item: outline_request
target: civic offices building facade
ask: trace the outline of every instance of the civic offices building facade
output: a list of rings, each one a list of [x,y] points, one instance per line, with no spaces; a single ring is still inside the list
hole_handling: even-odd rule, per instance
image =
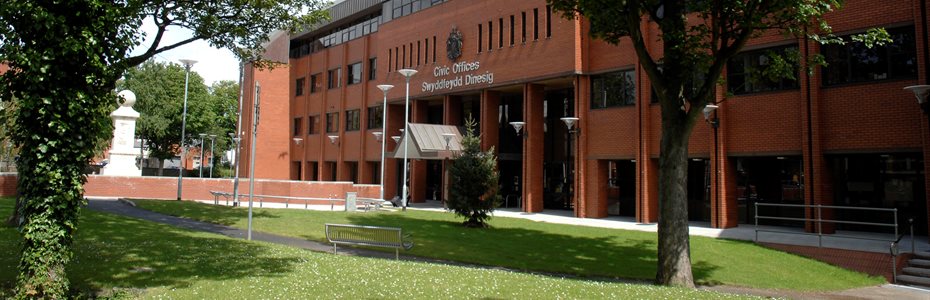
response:
[[[419,71],[410,81],[411,123],[463,126],[468,117],[477,121],[483,147],[497,150],[504,204],[529,212],[568,210],[578,217],[630,216],[640,223],[657,221],[660,116],[647,76],[642,72],[628,40],[614,46],[589,37],[586,21],[563,19],[542,1],[347,0],[331,8],[331,22],[290,37],[287,98],[289,117],[264,115],[286,125],[273,131],[289,132],[285,156],[289,161],[288,168],[275,168],[291,180],[348,181],[365,184],[380,184],[381,144],[374,133],[383,131],[389,153],[395,150],[404,119],[405,78],[397,70],[407,68]],[[756,38],[726,67],[726,85],[718,87],[717,129],[704,122],[696,126],[690,142],[688,191],[689,218],[722,228],[753,222],[754,203],[811,204],[863,207],[898,208],[900,218],[914,217],[919,231],[927,230],[927,167],[923,158],[930,148],[928,121],[905,86],[927,83],[926,38],[920,0],[871,1],[850,0],[845,8],[827,17],[838,36],[857,33],[873,27],[886,27],[895,41],[887,46],[869,49],[855,43],[844,46],[827,46],[773,34]],[[816,68],[810,77],[800,66],[796,80],[750,80],[750,70],[768,64],[768,51],[797,51],[804,55],[821,53],[830,65]],[[442,179],[447,161],[422,158],[410,160],[411,203],[441,198],[448,183]],[[385,198],[400,195],[401,160],[388,157],[384,163]],[[830,217],[852,220],[886,222],[895,217],[835,210]],[[643,19],[642,27],[655,57],[661,57],[657,26]],[[802,209],[766,208],[760,214],[804,218]],[[378,84],[395,85],[387,94],[387,120],[381,120],[383,95]],[[562,117],[578,117],[573,132],[561,121]],[[519,135],[510,122],[526,122]],[[802,226],[788,221],[771,221],[773,225]],[[840,229],[875,230],[841,225]]]

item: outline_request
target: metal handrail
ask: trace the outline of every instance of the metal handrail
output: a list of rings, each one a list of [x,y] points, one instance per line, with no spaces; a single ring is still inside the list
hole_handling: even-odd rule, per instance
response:
[[[286,196],[264,195],[253,195],[253,197],[259,198],[259,207],[263,207],[263,198],[270,198],[285,199],[285,207],[289,209],[289,200],[303,200],[305,203],[305,209],[308,209],[308,205],[310,200],[325,201],[330,201],[331,206],[331,210],[334,210],[334,203],[340,201],[345,202],[345,198],[336,198],[334,194],[327,198],[311,197],[300,197]],[[214,194],[215,200],[215,204],[218,204],[218,197],[221,196],[227,197],[227,206],[229,197],[233,197],[232,193],[213,191],[211,191],[211,194]],[[246,197],[250,196],[247,194],[239,194],[239,198]]]
[[[889,251],[892,257],[893,283],[897,283],[897,257],[900,251],[898,248],[899,243],[904,236],[904,234],[900,234],[895,241],[891,242]],[[909,218],[908,221],[911,240],[911,254],[916,253],[913,226],[913,218]]]
[[[894,238],[899,234],[899,225],[897,217],[897,208],[878,208],[852,207],[828,205],[785,204],[773,203],[762,203],[754,202],[755,216],[755,242],[759,241],[759,232],[771,232],[801,234],[818,236],[818,247],[822,247],[823,234],[822,223],[843,224],[850,224],[885,227],[894,227]],[[825,220],[822,216],[822,208],[842,210],[857,210],[887,212],[893,212],[894,223],[884,223],[866,222],[835,220]],[[774,230],[759,229],[759,219],[786,220],[792,221],[813,222],[817,224],[816,233],[811,234],[805,233],[789,232]],[[816,214],[816,218],[797,218],[789,217],[759,216],[759,206],[780,207],[813,208]],[[835,237],[870,240],[891,241],[894,239],[880,239],[839,235],[831,235]]]

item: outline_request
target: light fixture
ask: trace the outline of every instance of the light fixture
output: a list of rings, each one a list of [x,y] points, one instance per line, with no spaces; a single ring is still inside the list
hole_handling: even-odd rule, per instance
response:
[[[182,200],[182,187],[183,181],[182,181],[184,170],[184,163],[186,155],[186,150],[184,146],[185,137],[187,105],[189,82],[189,76],[191,68],[196,62],[196,60],[188,59],[180,59],[185,68],[185,89],[183,101],[182,119],[181,138],[179,145],[181,149],[181,155],[180,155],[178,180],[177,197],[178,201]]]
[[[513,127],[516,132],[517,136],[521,136],[522,134],[522,130],[525,125],[525,122],[522,122],[517,121],[513,122],[508,123]]]
[[[719,106],[713,104],[709,104],[704,107],[702,111],[706,122],[708,122],[712,127],[716,129],[719,125],[719,120],[716,116],[712,119],[711,116],[719,107]]]
[[[441,135],[445,141],[446,145],[446,150],[449,150],[450,146],[450,143],[453,137],[455,137],[455,134],[453,133],[442,133]]]
[[[569,133],[576,133],[576,131],[580,131],[580,129],[576,129],[574,125],[575,125],[579,118],[575,117],[563,117],[559,119],[564,122],[568,129]]]
[[[328,136],[329,140],[330,140],[331,144],[337,144],[339,139],[339,136],[335,135],[332,135]]]
[[[382,141],[383,136],[383,132],[377,131],[376,132],[372,132],[372,135],[375,137],[376,141]]]
[[[293,140],[294,141],[296,145],[300,145],[303,139],[299,137],[294,137]]]
[[[410,93],[410,81],[411,77],[418,73],[417,71],[412,69],[402,69],[397,71],[405,77],[406,84],[405,101],[404,129],[409,128]],[[405,141],[404,145],[403,170],[402,182],[404,182],[403,187],[403,191],[401,200],[402,206],[402,210],[406,212],[407,202],[407,198],[409,194],[407,181],[408,179],[408,149],[409,139],[404,139]]]
[[[394,143],[399,143],[399,141],[401,138],[401,136],[392,136],[391,138],[396,142]]]
[[[379,180],[380,184],[379,195],[379,199],[384,200],[384,167],[386,155],[386,142],[383,138],[384,132],[383,130],[386,129],[387,114],[388,110],[387,101],[387,94],[389,90],[393,88],[393,85],[382,84],[377,86],[383,93],[382,120],[381,119],[382,125],[382,131],[378,132],[372,132],[375,136],[376,140],[381,142],[381,150],[380,173]]]
[[[930,85],[916,85],[912,86],[908,86],[903,89],[913,92],[921,108],[926,114],[930,114],[930,103],[928,103],[927,98],[930,97]]]

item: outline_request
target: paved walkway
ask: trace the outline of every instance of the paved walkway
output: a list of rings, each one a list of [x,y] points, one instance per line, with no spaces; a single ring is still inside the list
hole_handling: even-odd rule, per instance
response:
[[[794,299],[917,299],[925,300],[930,298],[930,291],[926,290],[890,284],[886,285],[823,293],[771,290],[724,286],[701,287],[703,289],[730,293],[749,294],[767,297],[786,297]],[[98,211],[121,215],[169,225],[192,230],[210,232],[234,238],[245,239],[247,234],[245,230],[161,214],[145,210],[115,199],[94,198],[88,200],[88,208]],[[562,215],[549,213],[529,214],[510,209],[502,209],[495,212],[496,216],[516,217],[546,222],[650,231],[655,231],[655,225],[640,225],[630,220],[592,219],[574,218],[567,214]],[[329,244],[253,231],[252,236],[253,240],[275,243],[314,251],[331,252],[333,248]],[[730,231],[730,236],[725,235],[726,230],[692,226],[691,234],[724,237],[747,237],[744,231]],[[393,253],[343,247],[339,249],[339,254],[393,259]],[[466,265],[453,262],[402,255],[402,260],[461,265],[473,267],[487,268],[487,266]],[[416,204],[409,209],[435,210],[444,211],[437,203]],[[284,208],[284,204],[264,203],[263,207],[276,208]],[[330,205],[311,208],[322,210],[331,210]],[[207,203],[213,203],[213,201],[201,201]],[[343,207],[334,207],[336,211]],[[548,274],[559,276],[561,274]]]

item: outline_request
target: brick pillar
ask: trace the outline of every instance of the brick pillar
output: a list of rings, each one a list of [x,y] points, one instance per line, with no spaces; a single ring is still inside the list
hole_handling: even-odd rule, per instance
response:
[[[443,124],[447,125],[462,126],[460,123],[462,111],[461,110],[462,106],[460,96],[446,95],[443,100]],[[443,172],[442,197],[443,201],[448,199],[449,174],[448,171],[450,164],[450,160],[444,160],[442,167]]]
[[[608,203],[608,165],[609,161],[605,160],[587,160],[587,174],[585,182],[586,186],[585,193],[581,199],[585,199],[584,211],[581,217],[588,218],[602,218],[607,217]]]
[[[500,93],[495,91],[487,90],[483,90],[481,94],[480,107],[480,126],[479,131],[481,135],[481,149],[485,151],[493,147],[495,148],[495,152],[497,152],[499,145],[499,117]]]
[[[524,129],[525,138],[523,148],[523,183],[522,194],[524,203],[523,208],[525,212],[541,212],[543,209],[543,186],[544,138],[543,123],[545,122],[543,115],[544,86],[535,84],[524,84],[524,122],[526,122]]]
[[[802,144],[802,149],[805,185],[805,204],[814,205],[833,205],[832,185],[829,168],[823,154],[821,142],[820,122],[820,88],[820,72],[818,68],[812,77],[801,71],[800,81],[802,94],[804,98],[802,110],[802,126],[804,132]],[[823,233],[832,234],[835,230],[835,223],[821,223]],[[833,210],[823,209],[819,214],[821,218],[830,220],[834,219]],[[818,232],[818,226],[817,222],[807,222],[804,229],[809,232]],[[808,42],[807,55],[815,55],[818,51],[816,43]],[[813,208],[805,211],[805,217],[811,219],[818,218],[818,211]],[[806,45],[802,40],[801,46]]]
[[[642,165],[641,170],[644,173],[639,176],[643,182],[640,188],[644,190],[643,196],[637,203],[637,222],[644,223],[653,223],[658,221],[658,180],[659,166],[658,159],[650,159],[647,154],[647,159],[637,161],[637,166]]]
[[[424,160],[410,159],[410,170],[409,168],[411,178],[410,195],[410,202],[417,203],[425,202],[427,186],[426,182],[427,176],[427,162]],[[428,116],[428,101],[417,101],[411,100],[411,123],[426,123]],[[411,143],[408,147],[415,147],[415,145]]]

